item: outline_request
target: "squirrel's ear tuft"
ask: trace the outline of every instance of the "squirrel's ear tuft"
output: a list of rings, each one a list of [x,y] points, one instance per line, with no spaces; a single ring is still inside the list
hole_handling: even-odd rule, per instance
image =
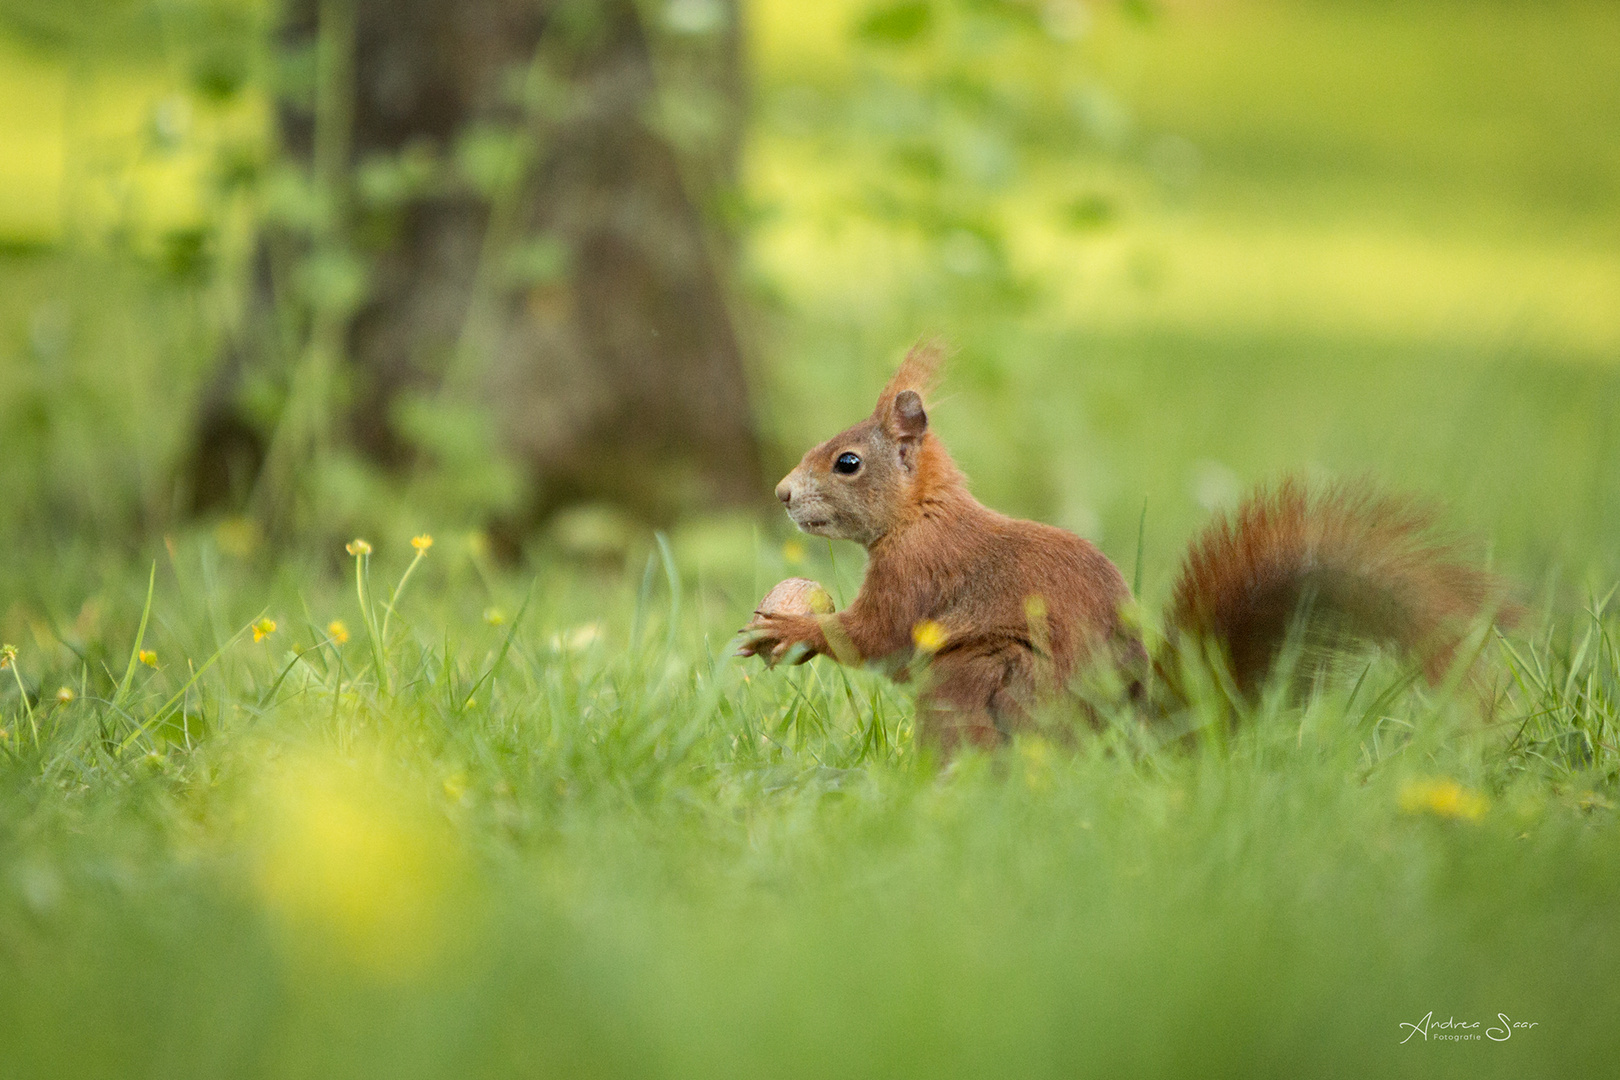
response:
[[[926,432],[928,420],[921,397],[915,390],[908,389],[899,392],[893,399],[886,425],[893,436],[902,439],[918,439]]]
[[[875,414],[881,417],[891,411],[901,392],[910,391],[918,397],[920,410],[922,397],[931,391],[939,379],[946,352],[944,344],[937,339],[925,339],[914,345],[879,397]]]

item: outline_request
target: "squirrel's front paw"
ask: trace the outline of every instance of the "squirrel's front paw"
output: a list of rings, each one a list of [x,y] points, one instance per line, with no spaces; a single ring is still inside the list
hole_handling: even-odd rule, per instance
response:
[[[795,646],[805,646],[793,660],[802,664],[815,654],[809,644],[814,638],[816,627],[813,617],[814,613],[829,613],[834,609],[831,597],[817,582],[802,578],[790,578],[779,583],[762,600],[752,620],[743,629],[744,640],[735,653],[739,657],[761,656],[770,667],[788,657]]]
[[[743,629],[744,640],[735,653],[739,657],[760,656],[769,667],[789,658],[795,647],[801,647],[799,654],[793,658],[793,663],[803,663],[812,657],[814,651],[808,647],[807,636],[803,627],[795,625],[805,617],[792,615],[756,613],[754,618]]]

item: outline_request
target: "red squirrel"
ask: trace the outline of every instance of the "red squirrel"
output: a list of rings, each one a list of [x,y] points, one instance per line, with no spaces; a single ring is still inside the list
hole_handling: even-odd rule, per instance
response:
[[[1102,663],[1113,667],[1133,698],[1144,698],[1149,682],[1160,700],[1147,703],[1160,713],[1187,697],[1181,684],[1191,662],[1216,664],[1227,687],[1249,698],[1264,684],[1307,608],[1344,634],[1399,648],[1419,659],[1431,681],[1444,675],[1469,626],[1493,612],[1501,591],[1492,575],[1468,566],[1432,537],[1432,516],[1411,502],[1346,485],[1313,496],[1297,479],[1252,494],[1233,514],[1218,518],[1192,543],[1165,619],[1165,640],[1151,659],[1128,612],[1133,596],[1119,569],[1093,544],[1056,526],[1006,517],[977,503],[939,437],[930,428],[923,398],[938,377],[943,351],[933,343],[912,349],[881,394],[871,416],[810,450],[775,490],[791,519],[806,534],[857,541],[869,552],[862,588],[846,610],[832,614],[757,611],[738,654],[776,661],[825,655],[847,664],[882,663],[903,680],[923,658],[927,674],[919,695],[918,736],[948,753],[963,742],[992,747],[1029,724],[1031,707]]]

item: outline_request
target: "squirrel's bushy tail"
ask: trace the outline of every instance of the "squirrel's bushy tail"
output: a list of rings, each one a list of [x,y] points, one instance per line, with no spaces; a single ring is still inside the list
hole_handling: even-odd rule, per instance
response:
[[[1239,694],[1251,698],[1262,687],[1285,646],[1304,631],[1308,640],[1354,641],[1396,648],[1419,662],[1431,682],[1444,677],[1469,629],[1487,617],[1506,625],[1516,617],[1501,583],[1491,573],[1464,563],[1454,548],[1436,535],[1434,513],[1411,499],[1383,494],[1362,484],[1339,484],[1313,494],[1300,479],[1289,479],[1252,495],[1234,511],[1215,519],[1190,546],[1167,616],[1165,650],[1154,660],[1162,679],[1176,689],[1191,647],[1200,661],[1219,657]]]

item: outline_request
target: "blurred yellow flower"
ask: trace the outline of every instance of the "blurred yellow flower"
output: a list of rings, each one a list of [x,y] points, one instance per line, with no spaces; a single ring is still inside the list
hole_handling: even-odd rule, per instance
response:
[[[275,621],[266,617],[254,622],[251,627],[255,644],[277,631],[277,625]]]
[[[832,596],[826,589],[818,585],[810,591],[807,597],[811,612],[815,614],[833,614],[836,610],[836,605]]]
[[[0,670],[4,670],[9,667],[14,662],[17,655],[17,650],[15,646],[10,644],[6,644],[0,647]]]
[[[346,545],[345,550],[352,556],[360,557],[358,556],[368,555],[372,552],[372,548],[370,544],[363,539],[357,538]]]
[[[938,652],[948,641],[948,632],[939,622],[926,618],[914,625],[911,636],[917,648],[926,653]]]
[[[489,607],[484,610],[483,616],[484,620],[491,626],[498,626],[504,624],[506,620],[506,615],[504,611],[497,607]]]
[[[349,641],[350,635],[345,623],[341,620],[334,620],[327,626],[327,632],[331,641],[336,644],[341,645]]]
[[[1025,767],[1025,782],[1032,790],[1041,790],[1050,786],[1052,774],[1053,755],[1051,744],[1043,737],[1038,735],[1021,739],[1017,745]]]
[[[433,546],[433,538],[428,534],[425,533],[412,538],[411,543],[412,547],[419,552],[424,552]]]
[[[77,696],[75,692],[71,687],[63,686],[57,692],[55,696],[56,700],[59,704],[66,704],[72,702]]]
[[[456,884],[466,873],[453,838],[410,786],[391,784],[380,762],[349,762],[302,753],[276,765],[262,788],[255,880],[259,895],[287,932],[286,942],[299,958],[320,967],[344,960],[388,982],[416,977],[453,946],[461,928],[457,925]]]
[[[143,649],[138,651],[138,658],[139,662],[149,667],[156,668],[158,665],[158,658],[156,652],[152,650]]]
[[[806,556],[806,552],[803,544],[793,538],[783,543],[782,552],[784,561],[791,565],[797,565],[803,562]]]
[[[1489,808],[1489,802],[1484,796],[1467,788],[1448,778],[1426,778],[1406,781],[1399,792],[1399,806],[1402,811],[1409,814],[1427,813],[1450,819],[1476,821],[1483,817]]]

